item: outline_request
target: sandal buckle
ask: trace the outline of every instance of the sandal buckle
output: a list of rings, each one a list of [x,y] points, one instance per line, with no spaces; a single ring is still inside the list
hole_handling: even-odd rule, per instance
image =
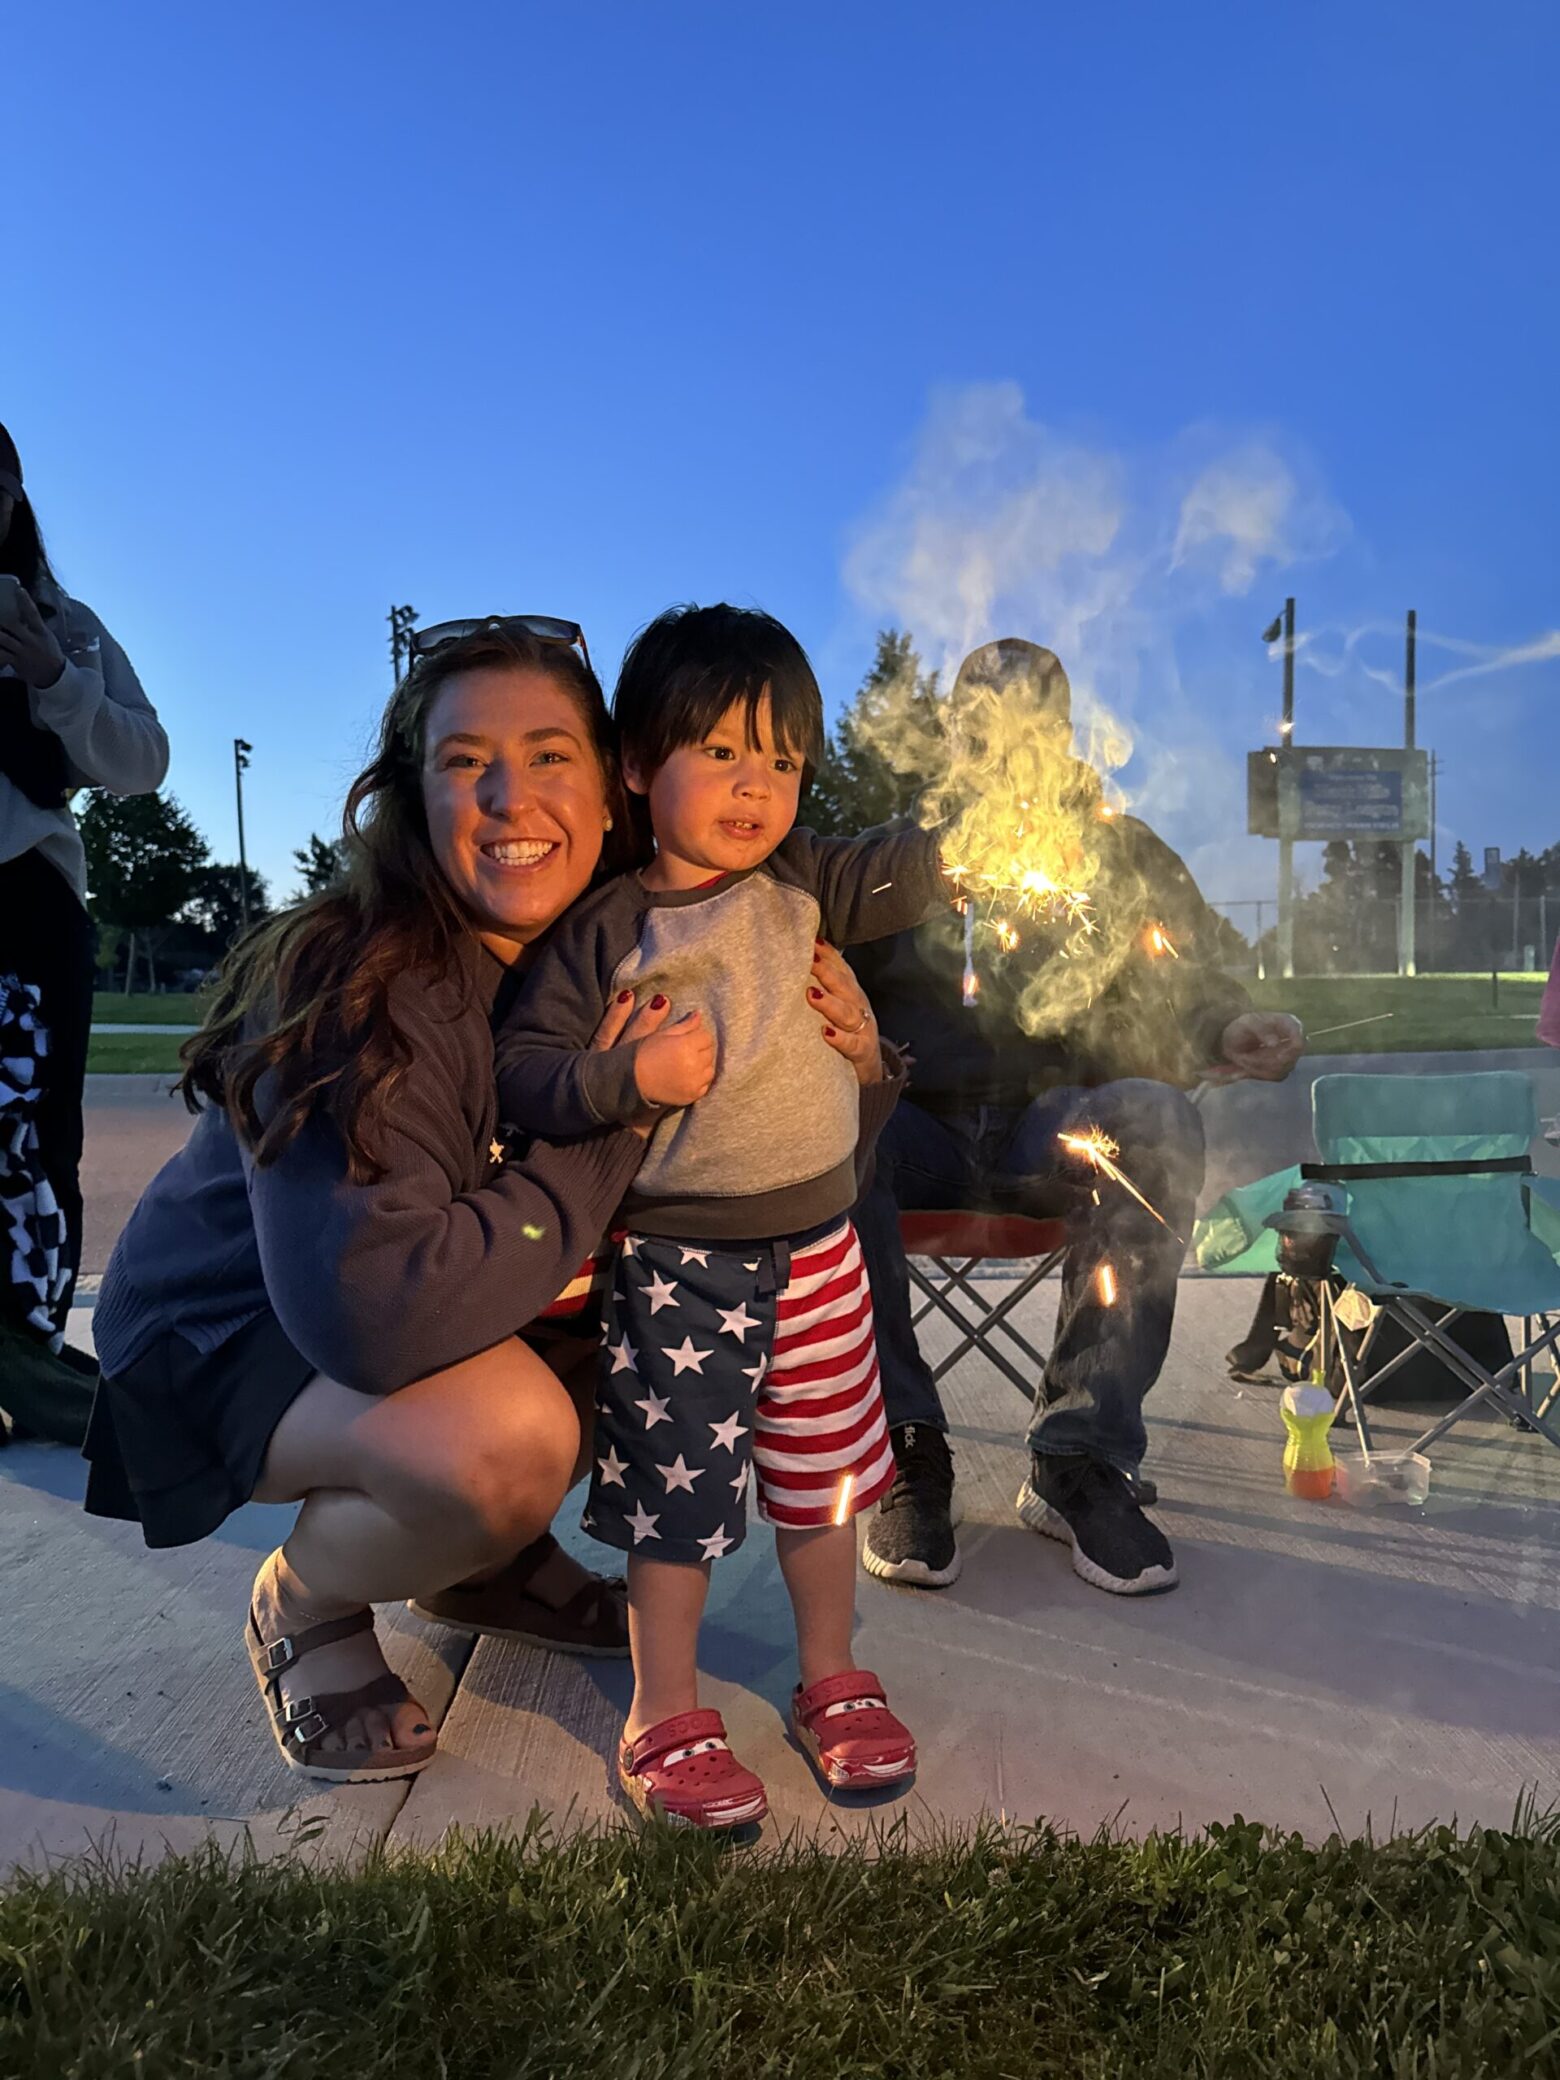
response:
[[[283,1708],[283,1718],[286,1725],[291,1726],[313,1714],[315,1709],[312,1696],[285,1702]]]
[[[291,1727],[289,1737],[301,1747],[305,1747],[329,1730],[329,1723],[321,1712],[312,1712]]]
[[[268,1644],[264,1650],[264,1664],[267,1675],[274,1675],[290,1666],[296,1656],[293,1639],[289,1637],[282,1637]]]

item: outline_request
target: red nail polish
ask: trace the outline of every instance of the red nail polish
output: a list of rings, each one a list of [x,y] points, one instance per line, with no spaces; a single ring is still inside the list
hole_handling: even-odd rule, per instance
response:
[[[835,1029],[829,1026],[825,1026],[824,1031],[824,1037],[832,1039],[835,1035]]]
[[[619,993],[618,1000],[619,1004],[626,1004],[632,1002],[633,992],[630,990],[625,990]]]
[[[668,1001],[664,994],[657,993],[652,999],[650,1009],[659,1010],[665,1007]]]
[[[811,987],[808,992],[810,999],[814,1001],[821,1001],[822,995],[822,990],[816,987]]]

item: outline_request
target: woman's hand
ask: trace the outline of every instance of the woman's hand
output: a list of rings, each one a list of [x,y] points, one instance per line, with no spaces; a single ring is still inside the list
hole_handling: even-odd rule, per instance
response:
[[[647,1103],[646,1114],[632,1124],[634,1132],[647,1139],[664,1110],[691,1102],[708,1090],[714,1071],[714,1041],[697,1010],[667,1025],[672,1016],[671,1001],[661,993],[636,1006],[630,992],[623,992],[606,1008],[589,1045],[598,1051],[620,1044],[635,1047],[660,1035],[663,1042],[648,1058],[642,1053],[635,1063],[636,1082]],[[686,1088],[689,1096],[662,1095]]]
[[[807,1000],[823,1021],[825,1042],[849,1061],[861,1085],[881,1082],[884,1073],[880,1037],[870,1002],[842,953],[820,940],[815,946]]]
[[[0,665],[10,665],[24,685],[41,690],[54,685],[61,675],[66,661],[64,653],[55,637],[45,624],[31,595],[19,587],[5,589],[13,609],[0,619]]]

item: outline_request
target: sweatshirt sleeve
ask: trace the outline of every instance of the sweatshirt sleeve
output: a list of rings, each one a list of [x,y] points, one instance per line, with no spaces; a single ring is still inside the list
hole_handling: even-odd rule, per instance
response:
[[[894,1043],[880,1039],[884,1075],[878,1083],[861,1087],[860,1096],[860,1116],[855,1161],[858,1200],[864,1196],[873,1181],[876,1147],[879,1136],[907,1087],[909,1067],[906,1057]]]
[[[819,901],[822,937],[840,948],[890,936],[921,923],[953,900],[953,891],[942,874],[937,835],[909,824],[870,832],[854,838],[821,837],[807,829],[794,829],[772,856],[778,874],[808,888]]]
[[[1223,1033],[1232,1020],[1251,1007],[1245,986],[1220,967],[1221,920],[1207,903],[1185,863],[1155,832],[1131,819],[1135,864],[1145,886],[1154,889],[1160,921],[1170,936],[1180,958],[1166,958],[1156,963],[1171,1013],[1185,1043],[1190,1072],[1211,1065],[1221,1057]]]
[[[501,1118],[531,1132],[558,1138],[581,1135],[604,1125],[627,1125],[641,1109],[632,1045],[592,1051],[590,1043],[603,1013],[611,975],[633,936],[615,907],[593,910],[577,927],[567,920],[539,955],[495,1041],[495,1062]]]
[[[68,761],[71,785],[100,787],[121,796],[155,792],[166,776],[170,751],[166,735],[124,651],[89,610],[72,600],[67,606],[63,642],[67,662],[53,686],[29,689],[33,720],[60,738]]]
[[[266,1289],[285,1334],[323,1374],[363,1393],[387,1393],[497,1344],[526,1325],[551,1302],[598,1243],[642,1158],[643,1142],[627,1130],[595,1135],[566,1146],[537,1145],[474,1189],[464,1188],[472,1160],[458,1052],[437,1039],[417,1049],[386,1125],[382,1154],[387,1172],[376,1184],[351,1182],[339,1138],[328,1122],[313,1122],[275,1162],[262,1169],[245,1156],[250,1197]]]

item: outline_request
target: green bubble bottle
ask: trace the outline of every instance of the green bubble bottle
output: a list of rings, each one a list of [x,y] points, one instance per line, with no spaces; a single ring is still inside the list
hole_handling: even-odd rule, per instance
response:
[[[1335,1464],[1327,1436],[1335,1413],[1332,1397],[1321,1384],[1295,1384],[1286,1388],[1281,1399],[1281,1412],[1288,1436],[1283,1459],[1286,1490],[1300,1499],[1325,1500],[1334,1492]]]

